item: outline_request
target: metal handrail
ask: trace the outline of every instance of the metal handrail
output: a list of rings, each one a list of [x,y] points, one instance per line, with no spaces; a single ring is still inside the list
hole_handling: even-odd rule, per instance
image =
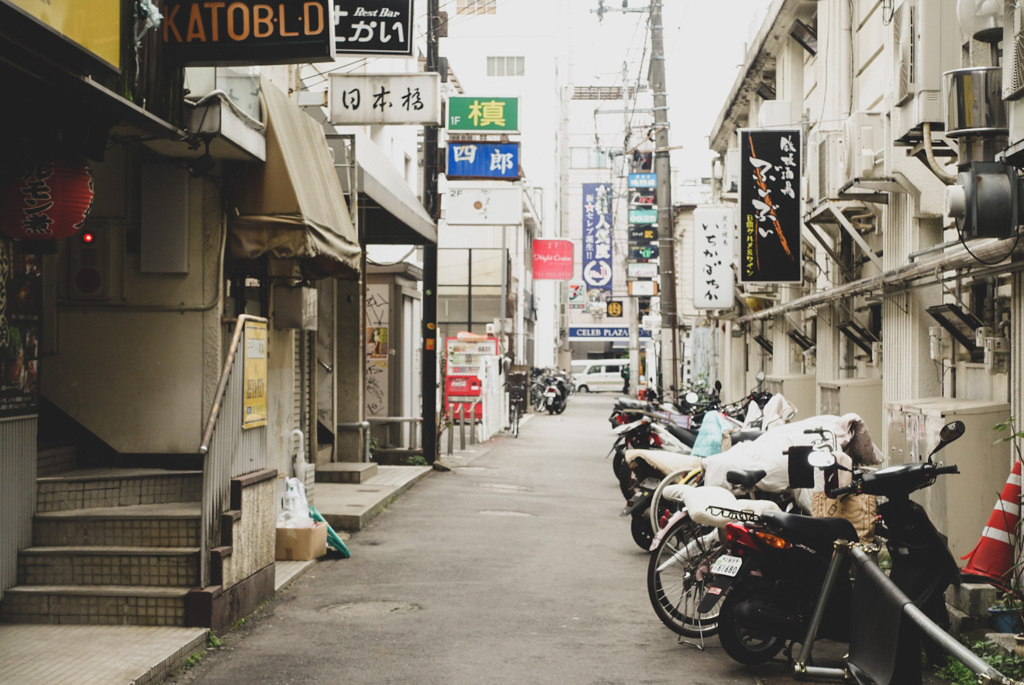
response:
[[[210,412],[201,440],[198,452],[203,458],[203,485],[201,515],[200,581],[203,588],[210,584],[210,553],[212,548],[211,541],[216,539],[219,532],[220,516],[214,513],[214,509],[224,502],[230,487],[230,471],[225,483],[220,475],[223,470],[217,461],[229,458],[223,455],[210,454],[210,447],[225,398],[232,372],[235,366],[238,350],[247,321],[267,322],[266,318],[249,315],[240,315],[236,321],[235,328],[223,367]]]

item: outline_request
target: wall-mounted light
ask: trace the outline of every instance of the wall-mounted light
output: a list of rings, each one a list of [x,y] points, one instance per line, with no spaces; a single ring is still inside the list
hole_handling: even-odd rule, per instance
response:
[[[998,43],[1003,38],[1003,28],[1004,10],[1002,0],[958,0],[956,10],[958,21],[964,33],[975,40],[992,44]]]

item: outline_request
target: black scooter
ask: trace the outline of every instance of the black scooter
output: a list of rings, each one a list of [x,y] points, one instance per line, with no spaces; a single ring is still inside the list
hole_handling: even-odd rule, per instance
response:
[[[816,518],[770,511],[762,516],[736,516],[742,520],[726,525],[728,554],[722,555],[711,568],[715,580],[697,611],[708,613],[724,595],[718,621],[719,638],[726,653],[741,664],[756,665],[773,658],[787,642],[801,642],[808,632],[809,622],[826,577],[836,540],[858,541],[857,531],[849,520],[838,518]],[[809,451],[808,462],[815,467],[826,468],[826,494],[834,499],[849,494],[869,494],[887,498],[878,508],[877,535],[885,539],[892,561],[891,579],[925,614],[943,628],[948,626],[944,595],[945,588],[960,581],[959,568],[947,546],[922,507],[908,498],[910,493],[934,484],[939,475],[959,473],[956,466],[943,466],[932,461],[934,453],[963,434],[964,424],[956,420],[942,428],[940,442],[924,462],[894,466],[872,472],[853,471],[851,485],[839,488],[833,486],[839,467],[828,448]],[[817,633],[818,637],[849,643],[852,585],[847,568],[840,571],[828,599]],[[821,446],[828,431],[817,431],[822,435]]]

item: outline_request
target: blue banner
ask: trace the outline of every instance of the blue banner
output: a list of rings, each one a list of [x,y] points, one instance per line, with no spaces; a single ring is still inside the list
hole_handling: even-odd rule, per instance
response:
[[[612,193],[612,185],[605,183],[586,183],[581,185],[583,190],[583,235],[582,268],[583,280],[587,286],[587,302],[606,302],[611,298],[612,286],[612,246],[613,242]]]
[[[657,175],[654,173],[632,173],[628,175],[628,188],[656,188],[657,184]]]
[[[496,143],[454,142],[450,141],[448,145],[447,168],[446,174],[448,178],[478,178],[515,180],[519,178],[520,154],[520,143]]]

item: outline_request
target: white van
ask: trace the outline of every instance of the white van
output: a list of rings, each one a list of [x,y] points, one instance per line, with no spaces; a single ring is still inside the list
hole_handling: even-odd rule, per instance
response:
[[[629,367],[629,359],[595,359],[593,360],[575,360],[571,362],[571,370],[576,388],[581,392],[591,392],[610,391],[621,392],[624,384],[621,374],[623,367]]]

